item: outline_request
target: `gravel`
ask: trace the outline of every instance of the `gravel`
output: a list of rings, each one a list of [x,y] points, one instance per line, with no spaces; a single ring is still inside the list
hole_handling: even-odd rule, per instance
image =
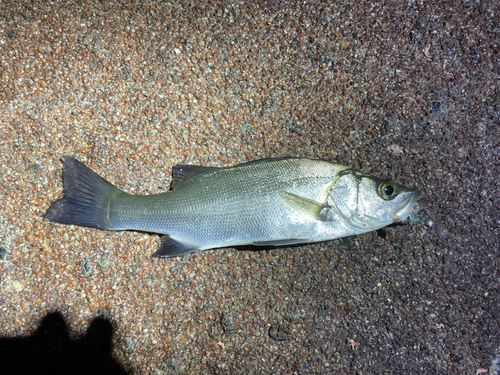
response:
[[[499,374],[500,355],[499,174],[500,7],[496,1],[391,1],[381,2],[312,0],[243,2],[67,1],[0,2],[0,292],[0,370],[9,374],[39,363],[60,368],[86,369],[77,353],[82,347],[89,363],[98,363],[103,373],[164,374],[211,374],[436,373]],[[60,156],[72,155],[127,192],[143,195],[167,190],[174,164],[225,166],[267,157],[294,156],[329,159],[421,190],[431,201],[425,212],[436,224],[430,229],[418,224],[393,227],[355,237],[353,250],[337,242],[271,250],[225,249],[207,251],[177,259],[150,258],[161,242],[156,235],[133,232],[110,232],[48,223],[41,216],[62,193]],[[14,348],[25,354],[26,363],[15,362],[10,354]],[[100,356],[89,349],[97,336]],[[106,334],[92,334],[101,327]],[[53,343],[63,337],[65,345]]]

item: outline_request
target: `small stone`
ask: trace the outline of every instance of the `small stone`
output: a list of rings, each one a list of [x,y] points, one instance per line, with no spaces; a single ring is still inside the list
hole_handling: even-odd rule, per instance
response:
[[[432,113],[434,116],[438,116],[442,111],[442,106],[441,102],[437,101],[432,101],[431,104]]]
[[[301,364],[301,369],[304,371],[308,371],[309,369],[309,367],[307,361],[303,361]]]
[[[84,263],[83,267],[86,273],[89,273],[92,269],[91,264],[89,260],[88,260]]]
[[[7,249],[5,247],[1,246],[0,247],[0,260],[5,260],[8,253]]]

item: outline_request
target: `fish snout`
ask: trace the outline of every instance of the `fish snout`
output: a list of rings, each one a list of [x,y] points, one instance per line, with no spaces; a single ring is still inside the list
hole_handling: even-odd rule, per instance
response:
[[[395,208],[393,216],[393,223],[401,222],[405,220],[409,217],[411,213],[420,209],[419,199],[421,194],[422,193],[417,190],[412,193],[408,199],[403,201]]]

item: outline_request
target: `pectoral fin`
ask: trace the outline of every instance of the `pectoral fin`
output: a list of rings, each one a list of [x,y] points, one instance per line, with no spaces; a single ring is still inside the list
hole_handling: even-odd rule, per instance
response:
[[[282,200],[289,206],[296,211],[300,212],[313,217],[316,220],[321,221],[325,221],[321,213],[321,212],[326,206],[315,201],[284,191],[280,190],[278,193]]]
[[[200,251],[200,249],[184,244],[174,240],[167,235],[163,235],[162,238],[161,246],[156,252],[151,255],[154,257],[174,257],[191,254]]]

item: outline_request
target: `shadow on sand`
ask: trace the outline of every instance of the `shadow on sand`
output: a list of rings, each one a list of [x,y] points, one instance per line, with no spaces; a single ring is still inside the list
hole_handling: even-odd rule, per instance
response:
[[[128,374],[111,355],[113,330],[111,323],[103,317],[97,317],[93,319],[84,337],[74,340],[70,339],[68,329],[63,317],[59,312],[53,312],[44,317],[37,330],[30,337],[0,338],[0,374],[5,375],[17,374],[21,375],[28,374]]]

